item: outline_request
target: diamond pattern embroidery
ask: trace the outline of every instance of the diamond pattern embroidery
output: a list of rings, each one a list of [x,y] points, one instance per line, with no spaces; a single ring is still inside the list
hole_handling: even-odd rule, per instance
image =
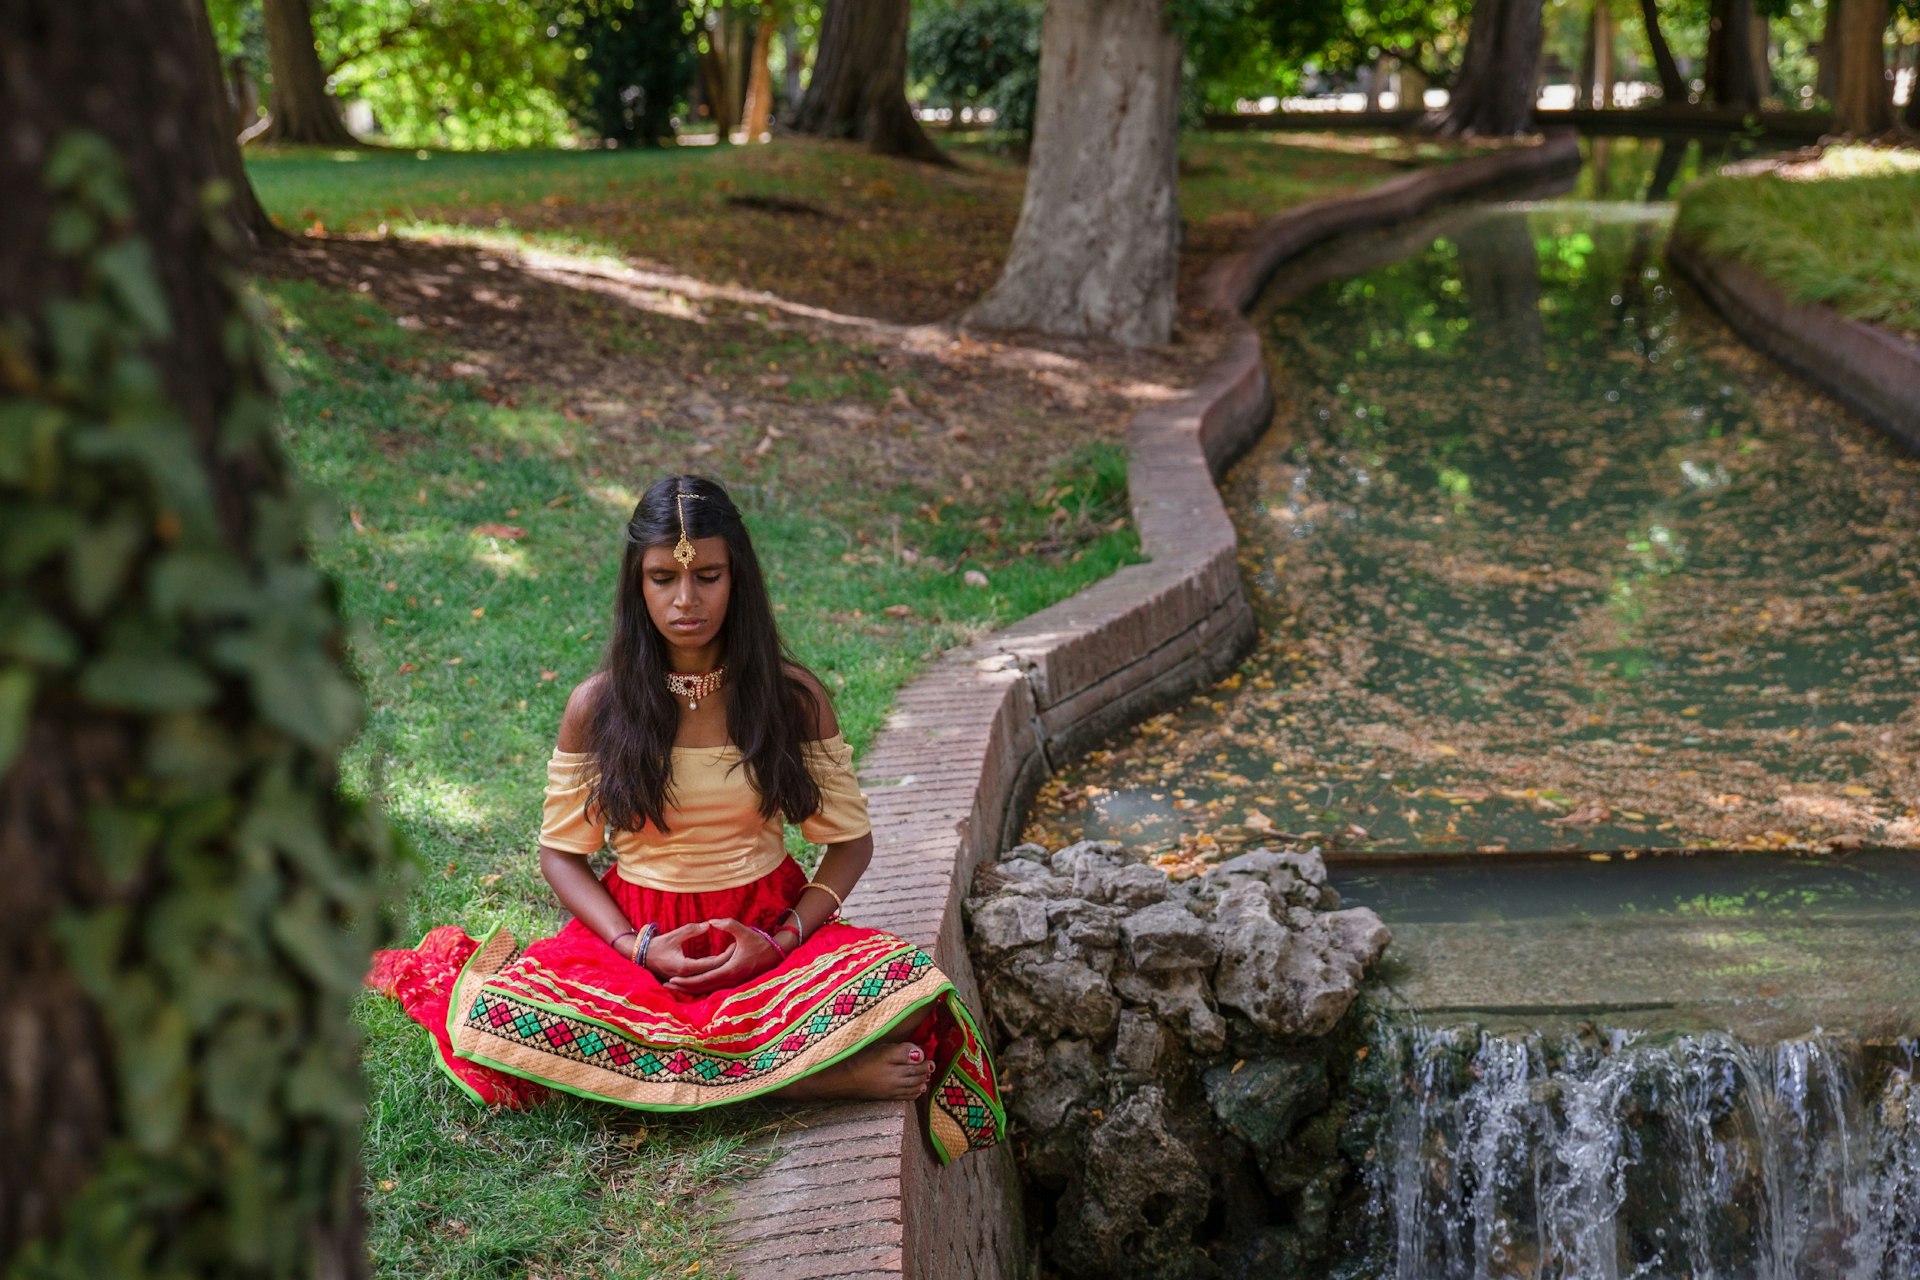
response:
[[[895,957],[834,992],[830,1001],[797,1023],[789,1033],[746,1060],[680,1047],[656,1052],[576,1017],[526,1006],[498,990],[483,992],[475,1001],[467,1017],[468,1024],[544,1052],[642,1079],[734,1084],[777,1069],[782,1063],[848,1021],[859,1017],[885,996],[920,976],[932,962],[923,951]],[[971,1127],[978,1127],[986,1111],[962,1089],[951,1089],[942,1096],[943,1108]]]

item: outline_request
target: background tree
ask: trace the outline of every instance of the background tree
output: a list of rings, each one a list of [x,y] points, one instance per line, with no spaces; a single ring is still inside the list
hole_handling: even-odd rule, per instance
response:
[[[1765,20],[1756,10],[1754,0],[1712,0],[1703,76],[1707,100],[1719,106],[1744,111],[1758,110],[1767,84]]]
[[[1042,4],[1030,0],[946,0],[924,6],[916,17],[909,39],[910,65],[915,76],[925,80],[929,104],[953,108],[992,108],[997,128],[1024,135],[1032,131],[1039,79]]]
[[[693,50],[686,33],[686,10],[682,0],[612,0],[565,12],[559,21],[580,52],[562,100],[573,110],[582,128],[599,137],[627,144],[654,146],[673,140],[672,115],[693,73]]]
[[[0,156],[0,594],[0,1026],[5,1026],[6,1086],[0,1097],[0,1272],[38,1279],[361,1275],[358,1051],[347,1015],[368,950],[382,935],[378,892],[388,865],[385,827],[336,791],[338,753],[357,727],[362,700],[342,666],[345,635],[333,586],[310,565],[303,544],[311,513],[278,447],[266,337],[245,309],[210,196],[221,189],[203,44],[186,0],[18,0],[0,7],[0,99],[10,139]]]
[[[1890,18],[1889,0],[1827,0],[1838,8],[1834,23],[1835,56],[1834,131],[1843,135],[1862,137],[1876,136],[1893,128],[1894,118],[1883,41]]]
[[[1178,232],[1176,179],[1181,47],[1162,0],[1051,0],[1045,13],[1035,135],[1023,205],[1002,279],[966,316],[973,325],[1112,339],[1131,346],[1166,342],[1172,331]]]
[[[319,59],[308,0],[262,0],[272,78],[269,102],[271,124],[265,134],[267,141],[353,147],[357,141],[345,126],[333,98],[327,93],[326,76]]]
[[[1640,0],[1640,8],[1650,50],[1661,87],[1663,102],[1674,105],[1686,105],[1690,97],[1687,85],[1679,70],[1677,63],[1662,29],[1657,0]]]
[[[202,0],[184,0],[185,14],[193,26],[195,47],[202,73],[207,82],[202,99],[213,107],[212,113],[202,124],[222,180],[227,184],[229,198],[223,205],[230,233],[240,245],[253,249],[279,233],[256,196],[239,150],[238,133],[242,125],[225,110],[229,105],[226,82],[210,16]]]
[[[1440,132],[1451,135],[1511,135],[1523,132],[1531,125],[1536,98],[1542,35],[1542,0],[1475,0],[1462,68],[1452,88],[1449,102],[1437,123]]]
[[[798,132],[824,137],[854,138],[866,143],[873,151],[938,164],[951,164],[950,159],[927,135],[913,115],[906,98],[907,41],[910,22],[909,0],[826,0],[811,81],[789,124]]]

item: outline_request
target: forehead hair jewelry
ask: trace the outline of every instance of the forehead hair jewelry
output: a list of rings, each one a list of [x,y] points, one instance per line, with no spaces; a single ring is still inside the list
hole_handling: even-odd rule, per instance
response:
[[[699,500],[700,495],[680,493],[676,495],[676,506],[679,517],[680,537],[673,551],[674,559],[684,567],[689,566],[696,557],[696,552],[687,534],[684,502],[689,499]]]

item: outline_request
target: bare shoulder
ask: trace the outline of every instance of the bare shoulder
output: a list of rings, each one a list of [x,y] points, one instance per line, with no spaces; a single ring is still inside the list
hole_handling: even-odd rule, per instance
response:
[[[563,714],[558,736],[558,749],[565,751],[580,751],[586,748],[590,723],[607,678],[604,670],[591,675],[577,685],[570,694]]]
[[[809,694],[813,718],[808,735],[809,740],[830,738],[840,731],[830,696],[818,678],[804,668],[789,663],[785,669],[787,675]]]

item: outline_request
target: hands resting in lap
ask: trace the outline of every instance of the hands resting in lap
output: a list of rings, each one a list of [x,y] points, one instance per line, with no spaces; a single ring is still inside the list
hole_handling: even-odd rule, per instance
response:
[[[780,963],[782,956],[775,946],[761,933],[732,918],[694,922],[656,935],[647,951],[646,966],[672,993],[693,998],[740,984]]]

